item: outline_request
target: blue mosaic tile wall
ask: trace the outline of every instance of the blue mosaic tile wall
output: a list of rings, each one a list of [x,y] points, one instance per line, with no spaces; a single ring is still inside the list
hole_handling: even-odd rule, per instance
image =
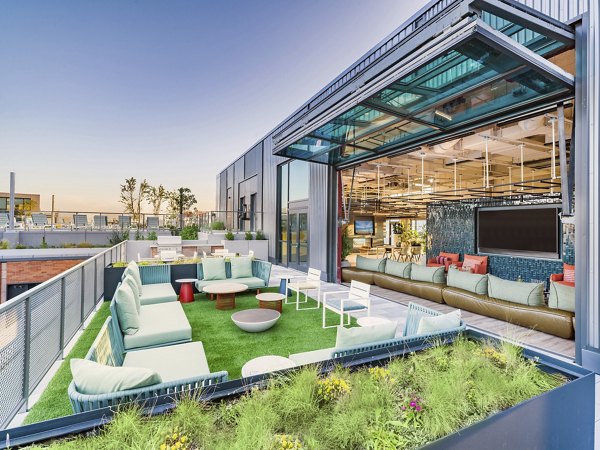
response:
[[[555,199],[541,199],[537,198],[526,201],[498,200],[485,200],[450,203],[431,203],[427,209],[427,231],[429,236],[428,257],[438,255],[441,251],[461,254],[461,261],[465,254],[476,254],[476,239],[475,220],[476,208],[482,206],[503,206],[548,203],[556,203]],[[547,280],[550,274],[562,272],[563,261],[569,264],[574,264],[574,246],[575,230],[573,224],[563,224],[563,239],[562,260],[555,260],[494,255],[488,257],[488,270],[491,274],[506,279],[517,280],[520,276],[524,281],[541,280]]]

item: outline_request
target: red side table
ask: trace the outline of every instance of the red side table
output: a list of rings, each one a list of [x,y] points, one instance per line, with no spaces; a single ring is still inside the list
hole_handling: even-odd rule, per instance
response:
[[[180,303],[189,303],[194,301],[193,285],[198,279],[187,278],[182,279],[178,279],[174,281],[181,284],[179,298]]]

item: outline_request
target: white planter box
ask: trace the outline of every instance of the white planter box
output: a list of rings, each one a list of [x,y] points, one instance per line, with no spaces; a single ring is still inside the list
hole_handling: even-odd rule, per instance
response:
[[[226,250],[227,249],[230,253],[238,253],[241,255],[247,255],[251,249],[252,250],[255,258],[268,261],[268,240],[224,240],[220,242]]]

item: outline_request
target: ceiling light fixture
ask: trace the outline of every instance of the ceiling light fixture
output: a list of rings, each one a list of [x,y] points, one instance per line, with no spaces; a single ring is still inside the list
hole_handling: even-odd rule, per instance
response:
[[[446,120],[451,121],[452,120],[452,116],[442,111],[436,109],[435,111],[434,109],[434,114]]]
[[[425,184],[424,177],[424,159],[426,154],[422,151],[420,154],[421,158],[421,193],[423,196],[424,192],[424,182]]]

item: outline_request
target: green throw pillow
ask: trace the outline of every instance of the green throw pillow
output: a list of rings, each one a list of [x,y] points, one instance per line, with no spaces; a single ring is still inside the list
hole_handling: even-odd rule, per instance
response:
[[[457,310],[450,313],[444,314],[438,316],[422,317],[417,328],[417,335],[434,333],[437,332],[456,328],[460,326],[461,316],[461,310]]]
[[[411,280],[429,282],[439,284],[445,283],[445,266],[433,267],[429,267],[422,265],[416,264],[412,264],[411,269],[410,276]]]
[[[133,277],[130,273],[124,278],[123,283],[128,284],[131,289],[133,293],[137,311],[139,314],[141,310],[140,293],[138,289],[138,286]]]
[[[341,326],[337,327],[336,348],[341,349],[355,346],[394,339],[398,322],[392,321],[384,324],[361,327],[345,328]]]
[[[488,295],[494,298],[511,302],[534,306],[544,306],[544,298],[543,293],[544,283],[534,283],[505,280],[488,274]]]
[[[252,258],[248,257],[236,257],[231,259],[230,263],[231,265],[231,278],[249,278],[253,276],[252,269]]]
[[[575,289],[573,286],[569,286],[555,282],[550,282],[550,290],[548,304],[549,307],[566,311],[575,312]]]
[[[378,259],[371,258],[365,257],[358,255],[356,258],[356,268],[364,270],[372,271],[377,272],[375,271],[383,272],[385,268],[386,258]]]
[[[124,334],[131,335],[136,333],[140,327],[139,314],[137,310],[133,292],[128,283],[121,283],[115,294],[113,301],[115,301],[120,329]]]
[[[131,274],[138,286],[138,290],[140,294],[143,292],[141,276],[140,272],[139,267],[136,262],[132,260],[128,265],[125,270],[123,275],[123,279],[127,274]]]
[[[450,267],[448,271],[447,280],[447,286],[454,287],[482,295],[487,295],[488,291],[488,279],[487,275],[476,274],[465,271],[461,271],[452,267]]]
[[[202,260],[203,280],[207,281],[212,280],[226,280],[226,275],[225,262],[224,258],[217,257],[215,258],[205,258]]]
[[[399,262],[388,260],[385,265],[385,272],[386,274],[403,278],[410,279],[411,274],[411,270],[412,262]]]
[[[76,388],[79,393],[93,395],[106,394],[133,389],[144,387],[161,383],[162,379],[158,373],[150,369],[133,367],[116,367],[100,364],[90,360],[73,358],[70,362],[70,366]]]

